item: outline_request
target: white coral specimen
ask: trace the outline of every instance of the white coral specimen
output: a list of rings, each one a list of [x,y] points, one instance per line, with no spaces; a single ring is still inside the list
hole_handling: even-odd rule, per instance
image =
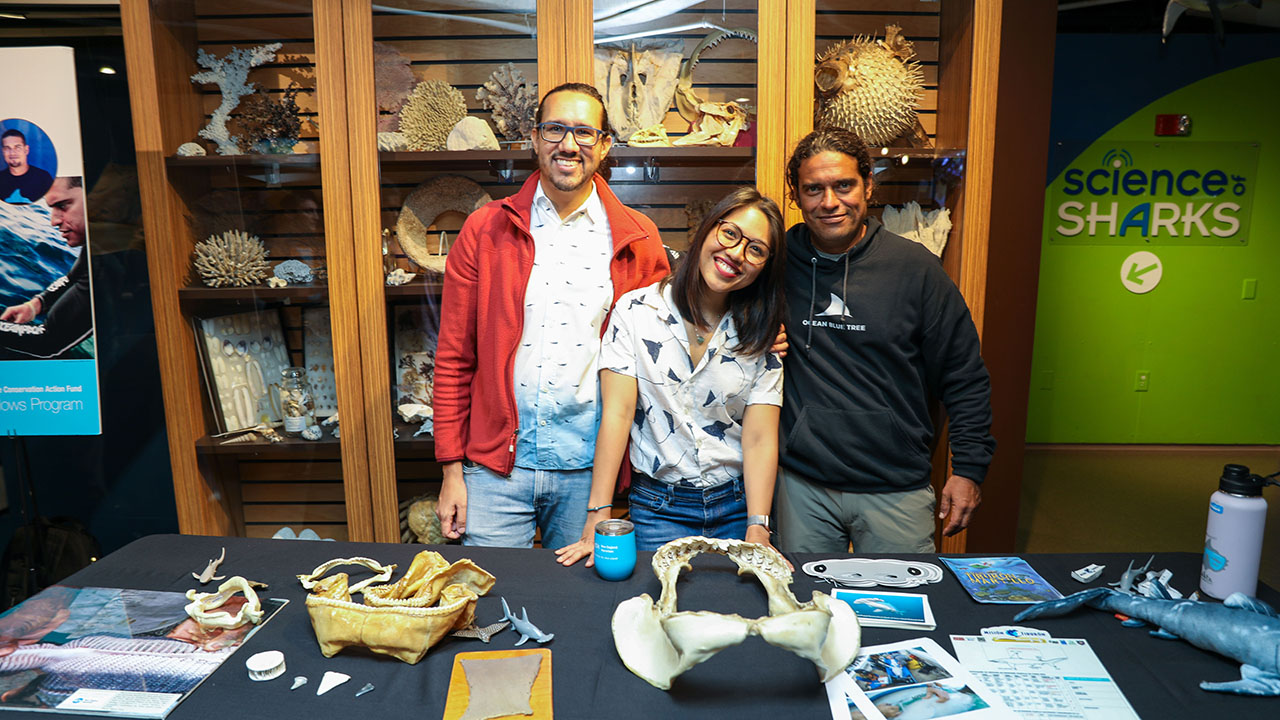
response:
[[[408,150],[407,140],[403,133],[397,132],[384,132],[377,132],[378,150],[395,152]]]
[[[401,110],[399,129],[406,137],[411,151],[445,150],[448,135],[455,125],[466,116],[467,109],[465,99],[457,89],[442,80],[431,80],[420,83],[416,86]]]
[[[815,73],[815,88],[820,99],[819,118],[821,124],[849,129],[871,147],[889,144],[914,125],[923,85],[923,73],[918,63],[906,62],[915,54],[911,43],[901,37],[899,27],[890,25],[886,29],[886,38],[880,41],[863,36],[835,45],[817,58]]]
[[[203,278],[205,285],[212,287],[234,286],[239,287],[259,284],[268,276],[270,269],[266,260],[267,252],[259,238],[237,230],[229,230],[219,235],[214,235],[196,245],[194,251],[194,265]]]
[[[537,85],[529,83],[522,72],[512,62],[499,66],[476,92],[476,100],[481,102],[484,108],[492,110],[493,124],[507,140],[521,140],[531,137],[537,104]]]
[[[219,155],[240,155],[239,136],[231,136],[226,126],[231,111],[239,104],[240,98],[255,91],[255,84],[246,82],[250,68],[274,61],[276,52],[282,47],[281,43],[272,43],[245,50],[234,47],[223,59],[213,55],[200,48],[197,53],[197,63],[208,70],[193,74],[190,79],[194,83],[216,83],[222,94],[222,101],[212,114],[209,124],[198,132],[199,136],[217,143]]]

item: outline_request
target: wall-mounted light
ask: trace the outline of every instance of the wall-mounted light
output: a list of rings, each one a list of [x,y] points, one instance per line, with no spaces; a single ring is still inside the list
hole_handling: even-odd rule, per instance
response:
[[[114,75],[118,73],[114,68],[110,66],[104,65],[97,70],[102,74],[107,75]]]

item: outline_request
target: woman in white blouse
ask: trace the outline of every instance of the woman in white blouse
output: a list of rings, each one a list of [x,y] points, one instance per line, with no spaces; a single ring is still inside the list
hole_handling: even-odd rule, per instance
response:
[[[705,217],[676,273],[658,283],[621,296],[604,336],[600,358],[602,417],[595,450],[588,518],[580,542],[557,550],[561,564],[570,565],[584,557],[591,566],[595,524],[610,517],[611,502],[629,436],[632,471],[630,511],[639,550],[654,550],[674,538],[695,535],[769,543],[768,521],[777,466],[779,413],[782,400],[782,363],[771,350],[785,317],[783,221],[777,205],[754,188],[744,186],[723,199]]]

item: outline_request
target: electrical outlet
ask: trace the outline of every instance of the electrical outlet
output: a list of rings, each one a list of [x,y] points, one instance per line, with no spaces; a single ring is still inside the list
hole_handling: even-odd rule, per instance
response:
[[[1150,378],[1150,372],[1145,370],[1140,370],[1136,373],[1134,390],[1137,392],[1146,392],[1149,390]]]
[[[1243,279],[1242,292],[1242,300],[1251,300],[1256,299],[1257,287],[1257,279],[1255,278]]]

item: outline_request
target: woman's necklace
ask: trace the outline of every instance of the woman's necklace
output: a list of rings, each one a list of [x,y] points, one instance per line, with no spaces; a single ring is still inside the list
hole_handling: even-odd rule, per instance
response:
[[[712,330],[708,329],[704,332],[703,328],[687,321],[686,319],[685,323],[694,344],[700,346],[706,343],[708,336],[712,334]],[[714,325],[710,327],[716,327]]]

